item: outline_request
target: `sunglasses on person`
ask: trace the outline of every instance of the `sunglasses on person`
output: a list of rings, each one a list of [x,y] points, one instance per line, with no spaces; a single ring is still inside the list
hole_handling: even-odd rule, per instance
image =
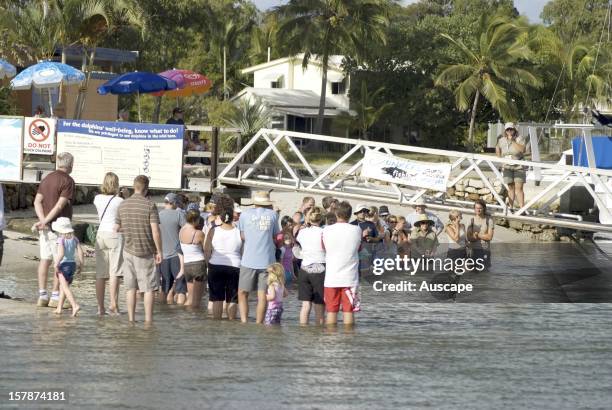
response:
[[[388,220],[389,225],[390,224],[394,224],[397,223],[397,220]]]

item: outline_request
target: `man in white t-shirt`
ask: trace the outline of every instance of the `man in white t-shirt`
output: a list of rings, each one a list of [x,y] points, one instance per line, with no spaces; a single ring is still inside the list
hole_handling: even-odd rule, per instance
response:
[[[347,201],[340,202],[335,211],[337,222],[324,228],[322,239],[326,252],[326,271],[324,285],[324,296],[327,313],[326,325],[335,325],[337,321],[337,316],[341,304],[343,312],[343,321],[345,325],[352,325],[354,321],[353,313],[359,309],[357,294],[357,289],[359,282],[359,257],[358,253],[362,243],[362,232],[359,226],[348,224],[352,214],[352,207]]]

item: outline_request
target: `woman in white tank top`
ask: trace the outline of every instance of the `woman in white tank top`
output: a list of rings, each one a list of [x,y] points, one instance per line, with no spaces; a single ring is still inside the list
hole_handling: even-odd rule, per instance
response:
[[[204,281],[206,280],[206,265],[204,253],[204,235],[202,231],[196,228],[200,221],[200,215],[199,211],[191,210],[186,213],[186,223],[179,233],[180,245],[184,260],[184,273],[187,284],[187,288],[188,294],[185,306],[190,306],[197,309],[200,305],[203,292]]]
[[[233,210],[227,209],[218,217],[222,220],[222,225],[211,228],[206,237],[205,252],[208,263],[208,277],[209,299],[212,304],[213,319],[222,319],[225,301],[227,311],[227,316],[230,321],[236,318],[239,274],[242,249],[242,241],[239,229],[233,223]]]

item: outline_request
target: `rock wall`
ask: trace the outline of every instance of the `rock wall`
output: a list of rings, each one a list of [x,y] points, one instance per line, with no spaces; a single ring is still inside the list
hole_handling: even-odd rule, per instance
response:
[[[474,201],[481,199],[488,203],[497,203],[493,193],[492,192],[481,179],[465,179],[458,182],[454,186],[447,188],[447,196],[452,199]],[[500,180],[490,180],[490,185],[494,188],[495,192],[501,196],[505,200],[507,193],[505,188]]]
[[[38,188],[38,184],[4,184],[4,194],[5,210],[15,210],[28,208],[33,206],[33,202]],[[98,187],[77,186],[75,194],[75,205],[92,203],[94,197],[98,192]]]

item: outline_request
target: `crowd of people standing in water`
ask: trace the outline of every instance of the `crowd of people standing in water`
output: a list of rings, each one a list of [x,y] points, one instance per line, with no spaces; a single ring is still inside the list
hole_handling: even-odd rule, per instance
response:
[[[487,215],[485,202],[477,201],[474,205],[474,216],[465,224],[460,211],[451,211],[446,225],[428,209],[424,201],[416,200],[413,212],[404,217],[390,214],[388,206],[352,205],[329,196],[324,197],[319,207],[313,197],[305,197],[295,214],[282,216],[266,192],[254,192],[251,207],[243,210],[228,195],[216,194],[207,204],[180,194],[167,193],[162,210],[148,196],[148,177],[141,175],[134,178],[132,195],[120,189],[118,176],[111,172],[105,175],[100,192],[94,200],[99,219],[95,245],[96,269],[96,294],[99,315],[119,314],[119,289],[121,276],[125,287],[128,320],[134,322],[137,298],[142,297],[146,322],[152,322],[154,301],[199,309],[204,295],[208,289],[208,311],[213,318],[248,321],[250,295],[257,298],[255,317],[257,323],[280,324],[283,311],[283,304],[289,290],[297,288],[297,297],[301,304],[299,324],[308,324],[313,309],[316,323],[334,325],[341,310],[344,324],[354,324],[354,313],[360,311],[359,279],[369,270],[374,258],[431,257],[437,254],[440,235],[445,233],[449,241],[447,257],[483,257],[490,263],[490,243],[493,237],[494,223]],[[72,207],[75,185],[71,177],[73,158],[69,152],[57,155],[57,169],[42,180],[34,201],[38,221],[32,228],[38,232],[40,248],[38,306],[53,306],[60,315],[64,307],[71,307],[74,317],[79,313],[80,307],[70,287],[75,274],[83,267],[83,250],[71,227]],[[54,269],[52,295],[47,292],[48,268]],[[110,304],[107,309],[104,301],[108,282]]]

